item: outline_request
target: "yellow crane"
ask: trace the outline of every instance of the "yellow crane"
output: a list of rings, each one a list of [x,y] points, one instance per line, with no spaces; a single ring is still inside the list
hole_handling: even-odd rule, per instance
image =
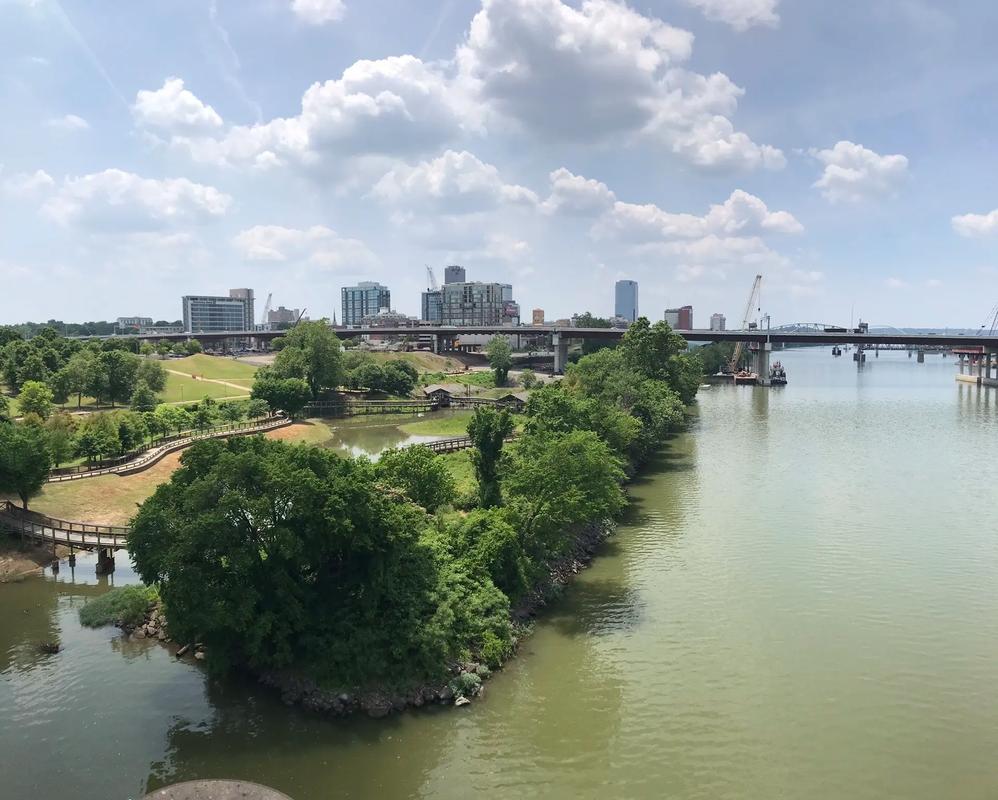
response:
[[[753,306],[760,295],[761,291],[762,274],[756,274],[746,307],[741,328],[743,331],[748,329]],[[729,365],[729,369],[732,374],[736,372],[744,347],[744,342],[739,341],[736,345],[732,359]]]

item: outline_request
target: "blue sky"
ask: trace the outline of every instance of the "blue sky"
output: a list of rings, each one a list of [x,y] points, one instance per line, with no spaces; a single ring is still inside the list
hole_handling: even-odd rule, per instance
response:
[[[998,303],[998,150],[995,144],[998,6],[981,0],[828,2],[779,0],[419,0],[166,0],[97,6],[80,0],[0,0],[0,322],[55,318],[80,321],[136,314],[178,319],[181,295],[249,286],[279,303],[329,317],[338,306],[340,286],[367,279],[389,284],[397,310],[417,314],[426,265],[465,264],[471,278],[511,282],[524,310],[542,306],[550,319],[585,310],[611,313],[615,279],[638,280],[642,313],[659,320],[665,307],[691,303],[699,326],[715,310],[739,318],[754,274],[764,274],[763,307],[777,321],[848,322],[850,312],[876,324],[977,327]]]

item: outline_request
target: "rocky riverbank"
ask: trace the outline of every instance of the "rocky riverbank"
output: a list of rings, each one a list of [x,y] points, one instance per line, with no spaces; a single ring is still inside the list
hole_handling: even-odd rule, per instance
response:
[[[200,643],[189,643],[181,645],[173,640],[170,635],[168,622],[162,608],[161,603],[157,602],[151,604],[142,620],[134,624],[119,622],[118,626],[122,629],[123,635],[132,641],[154,640],[172,647],[177,658],[182,658],[188,655],[199,661],[204,660],[206,656],[204,646]]]

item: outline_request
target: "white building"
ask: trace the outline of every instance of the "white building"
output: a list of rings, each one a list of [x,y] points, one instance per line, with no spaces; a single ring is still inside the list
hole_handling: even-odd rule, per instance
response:
[[[710,318],[710,330],[717,331],[724,331],[726,328],[726,319],[724,315],[719,313],[713,313]]]

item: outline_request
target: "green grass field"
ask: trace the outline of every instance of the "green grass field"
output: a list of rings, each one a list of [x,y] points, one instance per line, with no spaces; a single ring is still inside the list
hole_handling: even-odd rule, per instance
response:
[[[248,384],[245,390],[241,391],[233,386],[224,385],[207,381],[195,380],[187,376],[168,373],[166,385],[164,389],[159,395],[160,402],[168,403],[181,402],[198,402],[206,396],[217,399],[230,397],[249,396],[250,390]]]
[[[408,421],[398,426],[404,432],[414,435],[432,435],[452,437],[463,436],[467,435],[467,426],[473,415],[473,411],[437,411],[418,418],[409,417]]]
[[[252,381],[258,367],[226,357],[197,354],[181,359],[167,359],[161,362],[166,369],[215,380],[224,380],[249,385]]]
[[[472,465],[470,459],[470,451],[466,450],[453,453],[438,455],[442,459],[454,478],[459,492],[463,493],[476,491],[477,486]]]

